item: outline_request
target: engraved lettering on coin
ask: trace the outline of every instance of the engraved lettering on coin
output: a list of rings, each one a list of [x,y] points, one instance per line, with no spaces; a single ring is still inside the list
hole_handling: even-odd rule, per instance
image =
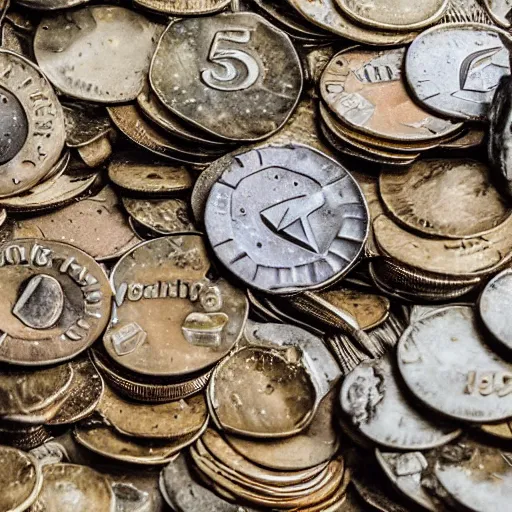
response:
[[[12,159],[22,148],[28,136],[28,121],[22,105],[15,95],[5,88],[0,87],[0,165],[4,164]]]

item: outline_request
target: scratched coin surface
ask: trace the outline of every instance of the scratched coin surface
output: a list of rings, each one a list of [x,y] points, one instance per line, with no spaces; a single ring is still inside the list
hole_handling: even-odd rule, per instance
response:
[[[357,48],[343,51],[334,56],[325,69],[320,81],[320,92],[329,109],[344,123],[362,132],[377,137],[399,141],[418,142],[434,140],[459,130],[461,125],[438,117],[424,110],[414,102],[406,88],[403,66],[405,54],[405,48],[386,50],[362,50]]]
[[[461,306],[443,307],[412,324],[403,334],[398,344],[397,355],[400,372],[407,386],[416,397],[431,408],[455,419],[479,423],[498,421],[508,418],[512,409],[512,365],[501,359],[485,344],[485,337],[478,327],[476,314],[471,307]]]
[[[34,41],[34,49],[38,64],[55,87],[70,97],[100,103],[118,103],[134,100],[142,89],[157,39],[157,27],[142,15],[124,8],[109,6],[87,6],[74,11],[67,11],[42,20],[37,30]]]
[[[495,27],[473,24],[464,25],[440,25],[421,34],[412,44],[407,53],[405,69],[408,82],[413,93],[420,102],[430,109],[450,118],[472,120],[485,120],[497,86],[501,77],[510,74],[509,55],[500,38],[508,37],[506,33]]]
[[[65,141],[65,126],[62,108],[49,82],[38,68],[31,62],[23,57],[5,49],[0,49],[0,99],[2,107],[0,117],[0,133],[2,137],[0,145],[0,198],[17,194],[30,188],[43,178],[53,167],[61,156]]]
[[[37,365],[54,363],[72,358],[90,346],[101,334],[108,323],[112,293],[106,274],[90,256],[75,247],[59,242],[34,239],[24,239],[5,243],[0,252],[0,279],[4,286],[0,299],[0,328],[2,332],[0,348],[0,361],[24,365]]]
[[[237,155],[230,163],[210,192],[205,213],[205,224],[209,240],[217,257],[237,277],[252,287],[271,293],[280,294],[323,287],[345,275],[353,266],[359,257],[368,233],[368,212],[366,202],[357,183],[345,168],[325,155],[307,146],[289,146],[284,147],[269,146]]]
[[[511,27],[512,17],[512,0],[484,0],[484,4],[489,14],[496,23],[503,27],[507,29]]]
[[[409,399],[400,388],[399,375],[395,362],[388,356],[378,360],[361,364],[345,377],[340,393],[340,400],[342,409],[349,417],[356,429],[375,443],[390,448],[404,450],[424,450],[445,444],[460,434],[460,430],[452,426],[430,420],[427,414],[423,414],[408,403]]]
[[[134,0],[134,4],[153,11],[176,16],[195,16],[209,14],[217,12],[229,5],[230,0],[145,0]]]
[[[135,372],[155,376],[176,376],[190,374],[214,365],[231,350],[239,337],[246,320],[248,305],[243,292],[230,285],[223,278],[207,277],[211,266],[202,237],[198,235],[177,235],[157,239],[142,243],[124,255],[111,272],[111,281],[115,294],[115,299],[110,327],[104,336],[104,345],[109,355],[120,365]]]
[[[284,124],[297,104],[301,93],[303,80],[301,65],[297,53],[288,36],[255,13],[239,12],[230,14],[221,14],[214,17],[178,20],[170,25],[161,38],[151,66],[150,77],[152,87],[160,99],[172,112],[201,129],[213,135],[229,140],[252,141],[269,136]]]
[[[422,160],[415,163],[404,172],[381,172],[379,182],[380,195],[387,209],[396,221],[418,233],[447,238],[468,238],[482,235],[504,222],[511,214],[510,207],[491,182],[491,171],[486,163],[465,159],[439,159],[435,160]]]

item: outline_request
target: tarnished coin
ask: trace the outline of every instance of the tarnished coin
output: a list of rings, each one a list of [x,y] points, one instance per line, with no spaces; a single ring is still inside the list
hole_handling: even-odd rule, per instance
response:
[[[75,11],[67,12],[43,19],[37,30],[34,41],[34,50],[39,65],[55,87],[70,97],[100,103],[118,103],[134,100],[142,89],[158,34],[157,26],[138,13],[121,7],[105,6],[88,6]]]
[[[95,105],[91,103],[79,102],[68,102],[63,105],[67,138],[66,141],[68,147],[82,147],[95,141],[107,134],[112,130],[112,124],[104,106]]]
[[[30,425],[12,422],[6,422],[1,424],[0,429],[0,433],[5,444],[24,451],[31,450],[42,445],[44,443],[48,441],[52,436],[47,428],[41,424]]]
[[[0,101],[2,106],[0,118],[0,197],[4,197],[20,193],[30,188],[47,175],[60,157],[65,143],[65,128],[62,108],[50,84],[38,68],[27,59],[8,50],[0,49]]]
[[[424,110],[413,101],[406,88],[403,73],[403,65],[405,54],[404,48],[381,51],[373,50],[362,50],[357,48],[343,51],[334,56],[325,69],[320,82],[320,91],[323,99],[340,120],[359,131],[377,137],[409,143],[431,141],[454,133],[461,129],[461,125],[438,117]]]
[[[215,136],[230,140],[248,141],[263,139],[278,130],[287,120],[298,102],[302,87],[302,72],[299,58],[288,37],[260,16],[250,12],[238,12],[207,18],[195,18],[176,21],[170,25],[161,38],[151,66],[150,76],[151,84],[161,101],[176,115]]]
[[[30,455],[14,448],[4,446],[0,446],[0,463],[2,470],[0,473],[0,484],[2,491],[0,494],[0,510],[8,512],[23,512],[33,504],[40,492],[43,481],[41,469],[36,460]]]
[[[62,463],[43,466],[43,483],[41,491],[31,509],[34,512],[54,512],[72,509],[76,512],[115,512],[116,508],[114,495],[110,483],[106,477],[86,466]]]
[[[460,239],[480,236],[500,225],[511,216],[512,210],[491,182],[490,170],[486,164],[466,159],[441,159],[437,160],[423,160],[415,163],[405,172],[381,172],[379,182],[380,195],[387,209],[396,221],[417,232],[439,237]]]
[[[366,202],[358,185],[345,168],[322,153],[305,146],[290,146],[280,147],[268,146],[238,155],[232,160],[210,192],[205,213],[206,230],[215,254],[232,273],[250,286],[269,293],[282,294],[323,287],[342,277],[353,267],[360,255],[368,233],[368,213]]]
[[[379,360],[361,364],[346,377],[341,388],[340,399],[342,409],[350,418],[354,426],[365,436],[379,445],[394,449],[407,450],[423,450],[446,444],[460,434],[460,430],[452,426],[433,421],[409,404],[400,387],[398,370],[392,361],[390,355]]]
[[[72,358],[90,346],[104,330],[108,322],[112,292],[107,278],[103,270],[89,255],[74,247],[60,242],[32,239],[24,239],[5,243],[0,252],[0,279],[3,285],[0,301],[0,327],[2,331],[0,350],[0,361],[30,366],[54,363]]]
[[[506,33],[497,28],[474,24],[444,25],[430,29],[419,36],[408,49],[406,60],[406,76],[411,89],[418,100],[429,108],[443,115],[456,119],[485,120],[497,86],[501,77],[510,74],[509,55],[500,38],[507,37]]]
[[[476,316],[472,308],[463,306],[452,306],[441,308],[412,324],[404,333],[398,345],[398,361],[400,372],[407,386],[416,397],[431,408],[455,419],[478,423],[483,423],[503,420],[511,416],[512,404],[512,366],[501,359],[486,346],[484,336],[479,330]]]
[[[175,16],[195,16],[214,13],[220,11],[230,4],[230,0],[203,0],[199,1],[195,0],[134,0],[134,4],[151,10],[157,12],[168,14]]]
[[[495,22],[504,28],[508,29],[511,27],[512,17],[512,0],[484,0],[484,4],[489,14]]]
[[[502,423],[490,424],[481,425],[481,430],[486,433],[494,437],[509,441],[512,440],[512,423],[510,420]]]
[[[233,287],[224,280],[207,277],[211,266],[202,237],[197,235],[177,235],[157,239],[142,243],[124,255],[111,272],[111,282],[115,292],[115,302],[110,326],[104,337],[104,345],[110,357],[123,367],[141,374],[155,376],[181,376],[200,371],[212,366],[229,353],[239,338],[246,320],[248,305],[243,292]]]
[[[512,269],[506,269],[491,280],[487,285],[480,296],[479,305],[480,316],[486,327],[501,345],[512,350],[512,318],[510,314],[512,303]]]
[[[385,30],[410,31],[426,27],[432,25],[442,17],[449,3],[449,0],[429,0],[421,2],[421,4],[412,4],[406,0],[388,0],[377,2],[362,2],[359,0],[335,0],[342,11],[361,24]]]

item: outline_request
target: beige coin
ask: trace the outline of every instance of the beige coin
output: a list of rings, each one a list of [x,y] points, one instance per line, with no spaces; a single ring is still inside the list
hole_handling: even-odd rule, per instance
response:
[[[230,0],[134,0],[135,4],[154,11],[172,15],[175,16],[184,16],[189,15],[194,16],[214,13],[220,11],[230,4]]]
[[[30,366],[60,362],[74,357],[89,347],[105,329],[110,312],[112,291],[105,272],[89,255],[70,245],[59,242],[34,239],[24,239],[5,243],[0,251],[0,277],[3,287],[0,297],[0,317],[2,321],[2,342],[0,346],[0,361]]]
[[[160,465],[169,463],[178,455],[180,451],[193,443],[202,435],[207,426],[207,420],[198,432],[189,434],[168,440],[139,440],[133,437],[122,436],[112,429],[107,427],[95,427],[91,428],[76,426],[74,430],[74,437],[78,443],[95,453],[117,461],[143,465]]]
[[[439,118],[417,106],[408,93],[402,73],[405,49],[399,48],[385,51],[352,49],[340,52],[330,62],[323,73],[320,83],[320,92],[329,109],[342,121],[358,131],[377,137],[402,142],[422,142],[435,140],[461,130],[461,124]]]
[[[76,512],[115,512],[116,508],[114,495],[110,483],[106,477],[89,467],[71,464],[59,463],[43,466],[43,483],[41,491],[31,509],[34,512],[63,512],[70,509]]]
[[[40,183],[44,183],[63,174],[65,172],[69,165],[71,157],[71,152],[68,150],[64,150],[61,157],[49,172]],[[34,187],[28,190],[27,192],[32,191]]]
[[[105,135],[84,146],[77,148],[77,151],[81,159],[88,167],[93,168],[99,167],[109,159],[113,152],[112,144],[110,135]]]
[[[491,435],[491,436],[506,440],[512,440],[512,422],[506,420],[506,422],[495,424],[488,424],[480,426],[481,430],[487,434]]]
[[[141,438],[164,439],[175,438],[194,433],[201,429],[207,419],[207,410],[205,398],[201,393],[189,398],[163,404],[146,404],[129,401],[117,394],[107,386],[97,410],[112,428],[125,435]]]
[[[0,476],[0,510],[7,512],[23,512],[32,505],[41,489],[43,481],[41,469],[34,458],[30,455],[14,448],[4,446],[0,446],[0,465],[2,469]]]
[[[480,236],[502,224],[510,217],[512,210],[491,182],[491,173],[487,164],[465,159],[442,159],[438,160],[423,160],[415,163],[405,173],[381,172],[379,183],[381,198],[395,221],[418,233],[447,238],[470,238]]]
[[[115,258],[120,256],[138,244],[140,240],[133,232],[129,225],[119,199],[115,192],[108,185],[95,195],[77,202],[65,208],[35,217],[19,219],[16,223],[14,233],[15,238],[38,237],[62,241],[73,245],[85,251],[98,261]]]
[[[326,462],[333,458],[339,446],[339,441],[333,420],[335,405],[337,399],[335,390],[333,390],[321,401],[316,414],[308,428],[301,433],[290,438],[277,440],[263,439],[251,439],[228,434],[225,439],[235,450],[248,460],[263,467],[285,471],[295,471],[313,468]]]
[[[428,239],[419,237],[401,228],[385,215],[380,215],[373,223],[373,228],[377,244],[383,253],[406,265],[433,273],[455,276],[475,277],[488,274],[499,269],[512,258],[512,216],[496,229],[480,237],[459,240],[441,239]]]
[[[361,0],[335,0],[344,13],[363,25],[385,30],[410,31],[426,27],[432,25],[442,17],[448,6],[450,0],[425,0],[418,4],[412,3],[407,0],[392,0],[361,2]]]
[[[198,235],[184,234],[159,238],[142,243],[124,255],[112,271],[110,279],[116,295],[112,321],[104,337],[104,346],[109,356],[122,367],[140,374],[156,377],[176,377],[203,371],[212,366],[230,352],[239,338],[246,320],[248,305],[245,295],[222,279],[211,279],[207,277],[211,266],[202,237]]]
[[[179,199],[148,199],[130,198],[124,197],[122,200],[124,206],[129,215],[133,217],[137,222],[148,228],[161,234],[167,234],[180,233],[190,231],[197,231],[189,216],[187,203],[183,200]]]

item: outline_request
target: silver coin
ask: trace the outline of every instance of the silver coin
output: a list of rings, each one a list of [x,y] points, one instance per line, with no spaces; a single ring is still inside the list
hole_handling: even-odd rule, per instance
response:
[[[397,354],[400,372],[407,386],[415,396],[427,405],[439,412],[456,419],[477,423],[500,421],[512,416],[512,366],[501,359],[486,346],[483,333],[479,331],[476,315],[472,308],[464,306],[452,306],[442,308],[412,324],[404,333],[399,342]]]
[[[495,338],[508,349],[512,349],[512,316],[510,313],[512,310],[512,269],[507,269],[495,277],[489,282],[480,296],[479,305],[480,315],[485,325]]]
[[[452,118],[474,120],[485,120],[497,86],[501,77],[510,74],[509,55],[500,38],[508,35],[496,27],[474,24],[463,25],[441,25],[422,33],[411,45],[406,56],[406,77],[413,93],[421,103],[430,109]]]
[[[92,0],[17,0],[17,4],[24,7],[41,10],[53,10],[70,8],[90,2]]]
[[[504,28],[510,28],[512,19],[512,0],[484,0],[484,4],[489,14],[494,21],[498,24]]]
[[[70,97],[101,103],[118,103],[134,100],[142,90],[156,42],[157,35],[157,26],[138,13],[120,7],[92,6],[46,18],[42,20],[36,32],[34,43],[34,50],[38,63],[54,86]]]
[[[352,268],[359,258],[368,234],[369,216],[365,199],[357,183],[345,168],[325,155],[307,146],[291,145],[285,147],[269,146],[236,155],[210,192],[205,212],[205,226],[213,250],[222,263],[237,277],[252,287],[271,293],[282,294],[323,287],[342,277]]]
[[[161,101],[176,115],[215,136],[230,140],[250,141],[265,138],[280,128],[288,119],[298,102],[302,88],[303,78],[299,57],[288,36],[258,15],[248,12],[221,14],[214,17],[183,19],[171,24],[161,38],[151,66],[150,77],[151,84]]]
[[[460,430],[448,425],[443,425],[439,422],[432,421],[411,406],[400,389],[397,380],[398,372],[389,355],[379,360],[375,360],[361,364],[345,377],[340,394],[340,401],[342,409],[350,418],[360,433],[379,445],[394,449],[409,450],[423,450],[445,444],[460,434]]]
[[[28,120],[22,105],[15,95],[8,90],[0,86],[0,165],[5,164],[17,155],[24,145],[28,135]]]

